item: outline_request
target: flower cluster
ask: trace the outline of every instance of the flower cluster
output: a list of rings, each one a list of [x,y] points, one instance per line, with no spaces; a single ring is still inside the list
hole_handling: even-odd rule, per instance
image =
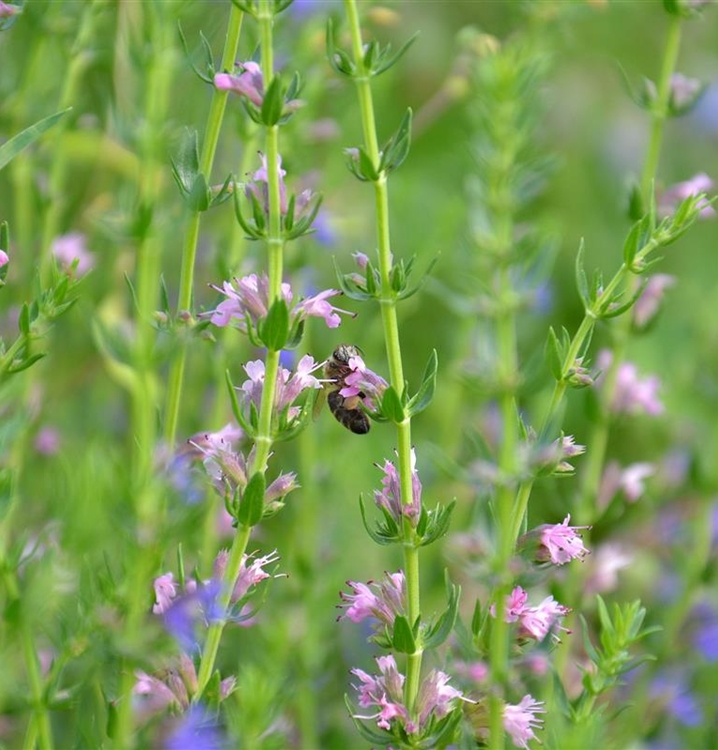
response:
[[[216,433],[202,433],[191,438],[188,442],[196,455],[201,458],[205,470],[219,493],[226,498],[240,497],[248,483],[248,471],[253,459],[254,446],[246,459],[241,451],[235,450],[232,446],[232,442],[242,435],[242,431],[235,427],[228,426]],[[265,513],[274,512],[280,508],[284,497],[299,486],[296,480],[296,474],[291,472],[286,474],[280,474],[266,489],[264,496]]]
[[[350,672],[360,680],[359,685],[354,685],[359,697],[359,706],[363,708],[378,708],[375,713],[367,715],[354,714],[354,718],[365,720],[376,719],[378,727],[386,731],[396,731],[400,729],[410,735],[422,735],[431,729],[434,722],[443,719],[455,708],[457,700],[467,700],[461,692],[448,684],[450,677],[440,670],[432,670],[423,681],[418,694],[414,711],[411,715],[403,702],[403,686],[405,678],[398,670],[394,657],[390,655],[376,658],[381,675],[370,675],[357,667]]]
[[[543,524],[537,527],[519,539],[517,545],[519,549],[530,548],[534,560],[538,563],[550,563],[556,565],[562,565],[573,559],[583,559],[589,552],[585,547],[578,531],[591,528],[586,526],[570,526],[570,514],[559,524]]]
[[[546,713],[543,702],[537,701],[527,693],[518,705],[505,704],[503,714],[503,725],[505,730],[511,737],[515,747],[529,750],[528,742],[536,738],[534,730],[542,727],[544,721],[537,717],[536,713]]]
[[[537,606],[528,606],[528,593],[520,586],[516,586],[506,600],[505,621],[509,623],[518,623],[518,632],[517,636],[520,640],[529,639],[541,642],[550,634],[554,642],[560,642],[556,631],[562,630],[569,633],[571,632],[560,625],[560,619],[564,617],[569,613],[570,609],[556,602],[552,596],[548,596]],[[493,603],[490,608],[490,613],[495,617],[496,607]]]
[[[416,456],[413,448],[411,452],[412,492],[411,502],[402,503],[400,480],[396,468],[392,462],[385,460],[384,465],[379,467],[384,473],[381,483],[383,489],[374,491],[374,497],[376,505],[385,511],[393,518],[397,525],[401,524],[403,518],[408,518],[413,528],[417,526],[421,512],[421,494],[422,486],[416,468]]]
[[[235,93],[243,97],[256,108],[261,108],[265,98],[265,90],[263,74],[260,65],[253,61],[235,63],[238,73],[219,73],[214,76],[214,85],[219,90]],[[291,99],[284,104],[284,112],[295,112],[302,104],[301,100]]]
[[[224,327],[232,323],[243,332],[248,332],[250,327],[256,329],[259,322],[267,317],[270,306],[268,276],[263,273],[233,279],[234,283],[225,280],[221,288],[212,284],[212,288],[227,298],[214,309],[203,314],[216,326]],[[290,285],[284,282],[281,286],[281,296],[290,309],[290,328],[310,317],[318,317],[323,319],[329,328],[337,328],[342,321],[338,313],[353,315],[349,312],[333,306],[328,302],[329,298],[341,294],[339,290],[329,289],[300,301],[292,307],[293,293]]]
[[[609,406],[610,410],[616,414],[628,414],[632,415],[643,414],[654,416],[660,415],[664,411],[664,407],[658,396],[660,381],[658,377],[653,375],[643,378],[639,377],[636,365],[630,362],[624,361],[619,365],[613,397]],[[598,364],[601,370],[605,370],[610,366],[613,355],[609,350],[602,350],[598,356]],[[601,383],[601,377],[597,382]]]
[[[405,577],[402,571],[392,574],[387,572],[381,583],[370,581],[366,584],[348,580],[347,585],[353,590],[353,594],[340,593],[341,600],[346,603],[346,612],[339,617],[346,617],[356,624],[367,618],[374,618],[387,627],[392,629],[396,615],[404,615],[406,611],[406,598]]]
[[[190,579],[185,582],[184,591],[180,592],[171,572],[162,575],[154,580],[155,600],[152,613],[162,616],[166,630],[175,637],[184,651],[191,652],[196,649],[199,641],[197,631],[217,622],[230,621],[240,624],[247,624],[252,615],[245,608],[248,597],[260,582],[272,576],[264,569],[280,560],[276,550],[264,556],[243,555],[239,575],[231,594],[229,611],[225,611],[220,607],[219,600],[228,554],[225,549],[218,553],[214,566],[213,576],[208,582]]]

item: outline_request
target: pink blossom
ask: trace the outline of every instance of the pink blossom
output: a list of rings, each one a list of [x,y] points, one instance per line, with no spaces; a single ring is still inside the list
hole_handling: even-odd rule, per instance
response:
[[[51,426],[44,426],[38,432],[34,440],[34,445],[35,449],[39,454],[47,456],[54,455],[59,452],[61,443],[60,432],[55,428]]]
[[[673,214],[679,203],[690,197],[711,191],[715,183],[706,173],[699,173],[686,181],[674,184],[661,193],[657,198],[659,216],[667,216]],[[716,214],[715,210],[705,198],[699,202],[699,217],[704,219],[713,218]]]
[[[347,314],[354,318],[356,314],[350,312],[333,306],[327,301],[327,298],[341,294],[340,290],[328,289],[306,299],[298,304],[294,311],[300,315],[320,317],[324,319],[328,328],[336,328],[341,324],[341,319],[338,313]]]
[[[389,731],[393,729],[392,724],[399,723],[408,734],[418,734],[433,719],[440,719],[453,710],[457,699],[466,700],[461,692],[448,684],[450,677],[443,672],[434,669],[429,673],[420,686],[415,708],[417,717],[416,721],[412,721],[403,702],[402,688],[405,678],[399,673],[393,655],[377,658],[381,676],[374,677],[359,669],[351,670],[352,674],[359,678],[361,684],[354,686],[359,696],[359,705],[365,708],[374,706],[379,709],[376,713],[368,715],[353,715],[356,719],[376,719],[379,728]]]
[[[553,596],[546,597],[537,607],[526,607],[520,615],[519,637],[529,637],[541,642],[551,633],[555,641],[560,640],[554,631],[558,630],[570,631],[559,625],[559,619],[565,617],[571,610],[555,601]]]
[[[259,107],[263,105],[264,89],[263,75],[260,66],[255,62],[250,61],[237,64],[241,71],[239,75],[223,73],[215,74],[214,83],[217,89],[223,91],[230,91],[246,97],[254,104]]]
[[[177,588],[174,579],[173,573],[169,572],[158,577],[154,580],[153,584],[156,599],[153,609],[153,614],[163,614],[169,607],[177,595]]]
[[[56,259],[65,272],[68,273],[72,270],[73,265],[76,261],[75,273],[79,276],[82,276],[94,267],[95,262],[94,255],[87,250],[85,234],[74,232],[57,237],[52,244],[51,250]]]
[[[597,593],[609,592],[615,590],[618,585],[618,572],[632,563],[634,557],[617,544],[609,543],[598,548],[592,557],[591,564],[591,570],[584,590],[587,596]]]
[[[613,397],[609,406],[613,413],[642,414],[657,416],[663,412],[664,407],[658,396],[660,381],[657,376],[639,377],[636,365],[630,362],[622,362],[618,369]],[[609,350],[601,350],[598,358],[599,366],[603,371],[610,366],[613,355]],[[602,383],[602,376],[597,382]]]
[[[656,470],[653,464],[645,462],[638,462],[622,468],[617,461],[611,461],[605,468],[598,491],[597,506],[600,510],[606,509],[618,492],[622,492],[628,502],[636,502],[645,492],[645,480],[654,474]]]
[[[366,584],[358,582],[347,581],[347,585],[354,591],[351,595],[340,591],[340,596],[346,607],[346,611],[342,616],[347,618],[356,623],[370,617],[391,628],[397,615],[404,615],[407,608],[405,578],[402,571],[393,574],[385,573],[383,580],[379,583],[371,581]]]
[[[515,747],[529,750],[528,742],[536,738],[534,730],[542,727],[544,719],[536,718],[537,713],[546,713],[543,702],[537,701],[527,693],[518,705],[505,704],[503,714],[503,725],[506,732],[510,735]]]
[[[634,325],[639,328],[644,328],[655,316],[659,309],[664,292],[676,283],[675,277],[667,274],[656,274],[649,277],[648,281],[640,296],[634,305],[632,313]]]
[[[9,256],[8,255],[4,250],[0,249],[0,268],[1,268],[8,264],[9,260]]]
[[[588,552],[583,543],[581,536],[577,534],[578,530],[591,528],[586,526],[569,526],[570,518],[570,513],[562,523],[553,525],[545,524],[539,528],[541,546],[537,555],[539,560],[550,560],[553,564],[562,565],[573,559],[583,559]]]
[[[202,313],[202,317],[209,317],[212,323],[219,327],[225,327],[231,323],[241,330],[246,332],[248,322],[254,327],[267,316],[271,303],[269,297],[269,281],[267,275],[263,273],[250,275],[240,278],[234,278],[233,283],[225,280],[221,287],[210,285],[213,289],[226,297],[215,309]],[[341,321],[338,312],[354,316],[352,313],[333,306],[328,302],[328,298],[342,294],[339,290],[329,289],[299,302],[292,307],[293,293],[289,284],[283,283],[281,287],[281,297],[290,309],[290,326],[309,317],[318,317],[323,319],[329,328],[337,328]]]
[[[416,455],[414,449],[411,450],[412,499],[410,503],[402,503],[402,496],[400,479],[396,468],[392,462],[385,460],[383,467],[379,467],[384,473],[382,480],[382,489],[374,491],[375,504],[389,513],[397,524],[401,525],[403,518],[408,518],[412,526],[416,529],[421,513],[421,498],[422,486],[416,468]]]
[[[6,3],[0,0],[0,19],[7,18],[11,17],[21,12],[21,6]]]
[[[378,374],[367,368],[360,355],[349,358],[348,365],[352,372],[344,378],[345,386],[338,392],[345,398],[360,396],[364,404],[368,409],[375,410],[378,402],[388,386],[387,382]]]

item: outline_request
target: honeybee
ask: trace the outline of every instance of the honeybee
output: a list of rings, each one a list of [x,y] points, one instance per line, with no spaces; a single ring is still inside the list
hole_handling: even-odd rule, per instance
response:
[[[362,356],[356,346],[342,344],[335,349],[332,355],[327,361],[324,369],[326,378],[332,381],[327,397],[329,408],[336,419],[345,427],[355,434],[366,434],[370,428],[369,418],[361,408],[361,401],[364,397],[364,392],[347,398],[340,395],[340,390],[345,387],[345,380],[353,371],[349,364],[350,358]]]

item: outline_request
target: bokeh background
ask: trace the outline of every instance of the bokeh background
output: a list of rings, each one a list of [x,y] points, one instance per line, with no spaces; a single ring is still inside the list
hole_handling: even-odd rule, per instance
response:
[[[170,300],[175,301],[186,212],[171,175],[170,160],[186,127],[203,130],[211,90],[191,70],[176,29],[180,23],[194,64],[201,65],[200,31],[219,58],[230,4],[223,2],[161,2],[150,15],[143,2],[93,3],[92,30],[81,53],[83,67],[66,128],[47,135],[0,173],[0,219],[10,222],[12,266],[1,299],[0,333],[10,338],[40,251],[43,217],[57,199],[59,233],[82,232],[95,261],[73,309],[58,322],[45,341],[48,355],[25,380],[4,386],[0,432],[1,461],[12,462],[16,440],[28,447],[21,483],[23,533],[53,547],[52,559],[28,581],[28,594],[37,600],[39,643],[52,652],[73,639],[75,656],[67,665],[66,680],[76,686],[74,711],[58,712],[58,740],[65,746],[100,715],[98,694],[112,695],[121,630],[115,597],[128,559],[128,462],[132,450],[127,396],[97,345],[97,326],[132,331],[133,307],[125,276],[134,273],[139,186],[149,173],[143,144],[152,139],[161,178],[159,200],[151,209]],[[521,402],[528,423],[537,418],[553,383],[542,357],[549,325],[575,330],[583,313],[574,283],[574,258],[583,238],[587,265],[611,276],[620,264],[630,182],[641,173],[650,119],[630,98],[626,78],[635,87],[659,74],[668,19],[661,2],[428,2],[361,3],[370,33],[398,47],[416,31],[420,34],[401,62],[374,82],[376,110],[381,139],[391,135],[408,106],[416,116],[410,157],[390,179],[393,252],[401,258],[414,257],[417,276],[436,261],[421,291],[399,307],[406,377],[415,388],[432,349],[438,352],[439,376],[435,401],[414,423],[414,437],[425,502],[458,500],[453,532],[467,530],[486,495],[466,478],[491,415],[490,399],[470,370],[481,332],[456,295],[474,271],[469,184],[480,167],[474,155],[477,90],[468,74],[479,61],[470,41],[478,30],[504,40],[537,24],[544,72],[536,93],[535,156],[551,160],[544,186],[522,218],[545,228],[554,259],[538,277],[534,302],[521,317],[520,342],[527,383]],[[327,412],[296,441],[278,446],[272,466],[297,472],[302,489],[291,495],[285,510],[261,526],[252,545],[280,551],[287,578],[273,581],[255,627],[228,632],[219,658],[224,671],[239,674],[243,715],[261,726],[262,695],[294,717],[303,710],[295,686],[311,687],[324,747],[344,747],[352,731],[342,699],[351,666],[370,667],[373,652],[357,626],[337,619],[338,591],[347,579],[368,580],[400,565],[397,549],[374,547],[362,529],[357,500],[379,486],[378,464],[393,456],[394,433],[380,424],[365,439],[345,431]],[[664,251],[659,270],[678,278],[652,330],[630,342],[629,357],[644,372],[661,376],[665,415],[622,422],[611,433],[608,457],[624,464],[647,460],[661,466],[638,505],[627,506],[594,530],[594,542],[617,538],[636,555],[608,598],[636,599],[661,610],[671,576],[678,580],[692,541],[671,536],[686,518],[706,518],[718,486],[718,315],[718,221],[704,221]],[[296,2],[276,23],[277,58],[284,71],[301,71],[306,105],[280,134],[288,183],[297,191],[309,185],[325,196],[317,234],[294,243],[287,250],[286,272],[300,294],[336,285],[333,261],[345,272],[353,270],[352,252],[375,252],[372,190],[349,175],[341,150],[358,144],[361,130],[354,88],[334,75],[325,59],[324,26],[328,14],[342,14],[340,2]],[[58,109],[77,51],[78,27],[87,22],[87,2],[28,2],[14,24],[0,34],[0,137],[4,139]],[[679,70],[708,85],[693,112],[668,122],[659,171],[660,188],[701,173],[718,174],[718,15],[709,11],[685,25]],[[198,338],[191,345],[179,427],[180,438],[221,427],[231,418],[222,372],[227,365],[236,384],[245,379],[240,365],[258,355],[238,333]],[[228,203],[202,217],[194,311],[213,308],[218,301],[208,284],[263,268],[263,247],[243,240]],[[340,305],[358,314],[334,331],[312,322],[302,347],[320,361],[342,342],[360,345],[370,368],[387,375],[379,308],[344,299]],[[209,501],[170,489],[164,570],[175,569],[178,544],[188,569],[199,563]],[[228,105],[212,182],[256,169],[260,142],[236,99]],[[462,577],[461,550],[452,534],[422,557],[426,611],[441,607],[445,567]],[[561,521],[570,510],[576,479],[537,484],[530,509],[530,524]],[[154,65],[167,66],[173,82],[162,128],[148,133],[146,73]],[[592,424],[590,395],[571,393],[563,429],[583,443]],[[5,652],[0,677],[0,704],[10,708],[24,672],[15,655]],[[157,333],[157,374],[162,384],[172,335]],[[48,176],[59,158],[67,169],[60,196],[49,194]],[[248,60],[257,48],[255,30],[246,22],[239,57]],[[154,655],[172,652],[156,625],[148,622],[147,643],[164,643]],[[702,590],[715,584],[714,562],[701,573]],[[57,441],[48,451],[38,447],[37,437],[50,431]],[[11,743],[20,720],[10,714],[5,731]],[[600,326],[592,345],[595,353],[609,338]],[[705,707],[718,688],[708,681],[703,689]],[[703,712],[697,733],[716,718]],[[662,518],[664,538],[651,525]],[[465,611],[472,612],[471,581]],[[297,647],[308,637],[315,650]]]

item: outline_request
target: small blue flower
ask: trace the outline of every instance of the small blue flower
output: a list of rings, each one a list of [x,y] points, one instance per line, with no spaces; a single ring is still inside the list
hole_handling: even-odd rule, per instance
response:
[[[166,740],[165,750],[222,750],[227,747],[226,739],[223,734],[214,715],[210,714],[202,705],[193,705],[182,718],[181,722]]]

